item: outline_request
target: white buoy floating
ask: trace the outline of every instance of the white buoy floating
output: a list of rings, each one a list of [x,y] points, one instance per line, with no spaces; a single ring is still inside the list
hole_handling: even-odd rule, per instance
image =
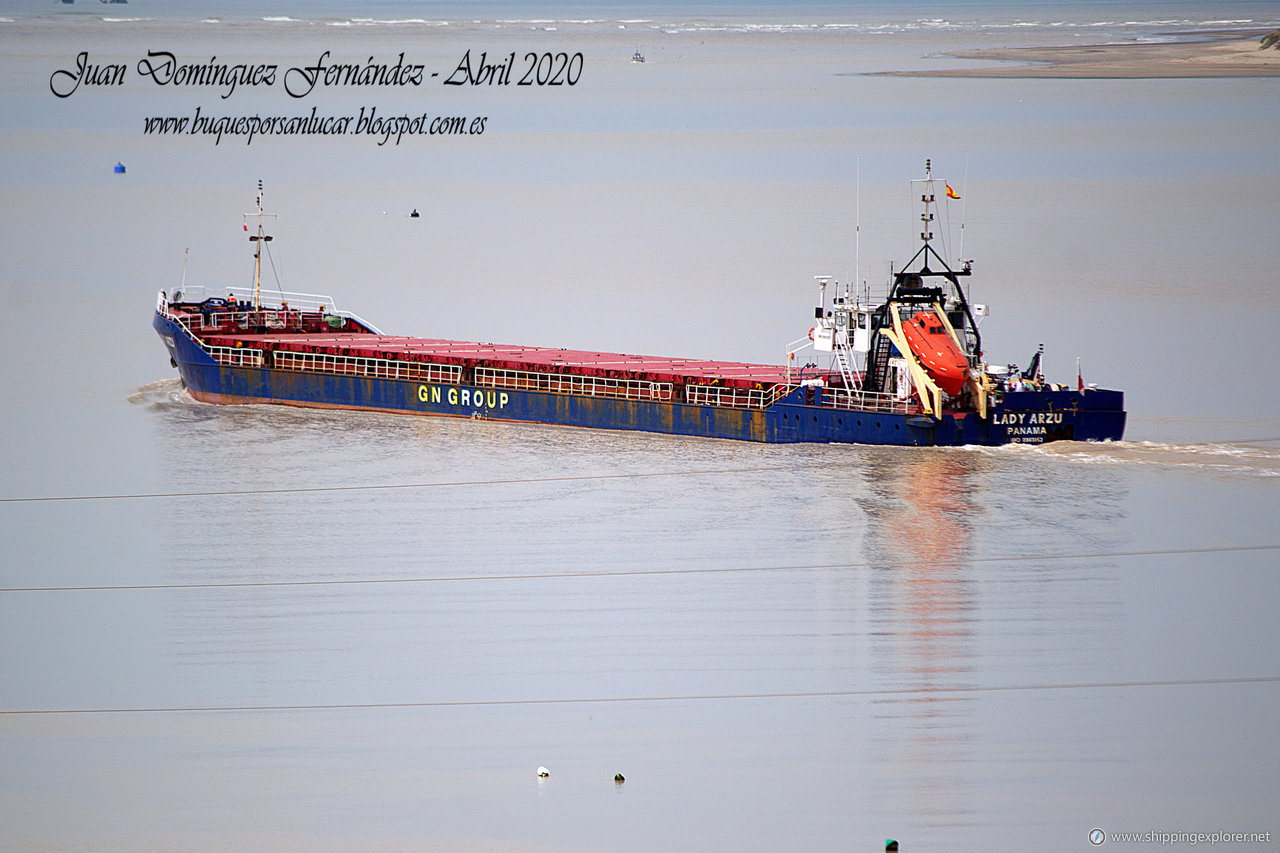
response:
[[[549,777],[549,770],[544,766],[539,766],[537,769],[537,774],[540,778],[544,778]]]

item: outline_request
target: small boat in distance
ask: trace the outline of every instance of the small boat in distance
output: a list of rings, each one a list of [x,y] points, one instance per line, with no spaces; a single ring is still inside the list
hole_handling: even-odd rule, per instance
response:
[[[646,61],[644,55],[638,48],[634,53],[631,59],[632,63],[643,63]]]
[[[926,160],[920,251],[890,279],[887,296],[876,300],[835,287],[829,302],[830,276],[818,276],[818,303],[808,335],[787,346],[785,364],[775,365],[633,355],[387,335],[354,314],[338,310],[330,297],[280,292],[264,297],[261,288],[261,250],[272,238],[264,232],[261,181],[254,219],[254,289],[213,294],[191,287],[158,295],[153,323],[192,398],[209,403],[260,403],[535,423],[768,442],[836,442],[921,446],[994,445],[1072,440],[1121,440],[1126,420],[1122,391],[1086,388],[1077,374],[1077,388],[1043,381],[1039,351],[1028,369],[985,363],[978,321],[988,310],[970,302],[959,280],[973,273],[969,260],[954,270],[931,244],[935,181]]]

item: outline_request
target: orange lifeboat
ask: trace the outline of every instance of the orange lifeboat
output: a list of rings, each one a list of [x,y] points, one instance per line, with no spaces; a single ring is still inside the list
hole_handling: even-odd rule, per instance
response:
[[[957,396],[963,388],[970,371],[967,359],[947,330],[942,321],[934,311],[921,311],[902,323],[902,328],[907,344],[919,360],[930,377],[949,396]]]

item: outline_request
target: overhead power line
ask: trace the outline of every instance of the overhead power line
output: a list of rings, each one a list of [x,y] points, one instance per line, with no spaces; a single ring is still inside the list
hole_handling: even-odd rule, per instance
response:
[[[786,465],[723,469],[573,475],[549,477],[380,484],[346,485],[328,486],[142,493],[14,497],[0,498],[0,503],[22,503],[212,497],[278,495],[331,492],[417,489],[589,481],[767,472],[819,469],[830,469],[830,465]]]
[[[0,587],[0,593],[234,589],[241,588],[332,586],[545,580],[569,580],[586,578],[774,572],[870,569],[879,564],[870,562],[792,565],[604,570],[554,573],[523,573],[366,578],[339,578],[262,581],[188,582],[177,583]],[[993,556],[956,559],[956,564],[980,564],[1043,561],[1103,559],[1280,550],[1280,545],[1264,544],[1172,549]]]
[[[104,708],[0,710],[0,716],[191,713],[274,712],[377,710],[624,703],[651,703],[834,698],[878,698],[923,695],[965,695],[1049,691],[1087,690],[1270,684],[1280,683],[1280,676],[1145,680],[1065,683],[1051,682],[1016,685],[964,685],[810,691],[706,694],[694,694],[471,700],[448,700],[405,702],[231,705],[215,706],[147,706]]]

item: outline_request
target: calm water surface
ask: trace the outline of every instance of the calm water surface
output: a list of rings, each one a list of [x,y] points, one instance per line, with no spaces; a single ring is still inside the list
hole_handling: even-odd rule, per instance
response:
[[[764,30],[749,16],[644,26],[467,24],[427,31],[327,23],[175,20],[132,3],[148,21],[16,17],[0,29],[5,71],[0,129],[8,157],[0,266],[0,531],[0,849],[877,850],[892,836],[909,849],[1090,849],[1087,832],[1272,832],[1280,783],[1277,493],[1280,407],[1265,354],[1280,312],[1265,294],[1280,260],[1273,236],[1276,169],[1275,81],[927,81],[858,77],[855,72],[914,66],[951,47],[1054,39],[988,3],[966,27],[908,26],[879,12],[884,33]],[[773,362],[804,328],[816,272],[878,281],[911,245],[907,184],[927,155],[965,187],[964,255],[973,257],[992,359],[1024,362],[1044,342],[1050,372],[1127,390],[1130,440],[1109,446],[925,450],[840,446],[780,447],[479,422],[196,404],[183,393],[149,324],[155,291],[178,283],[188,246],[190,283],[244,285],[250,259],[238,224],[261,177],[280,216],[272,261],[290,289],[327,291],[389,332]],[[450,104],[494,116],[483,139],[414,141],[391,150],[363,140],[264,140],[248,144],[144,137],[140,117],[151,112],[278,107],[269,92],[217,99],[128,87],[59,101],[47,92],[48,75],[82,48],[135,57],[150,47],[306,59],[325,49],[441,56],[520,47],[585,50],[592,83],[561,93],[473,92]],[[337,92],[315,102],[334,111],[374,97]],[[1133,6],[1125,20],[1157,21],[1164,7]],[[1129,39],[1158,28],[1117,24],[1107,33]],[[960,252],[959,211],[951,210],[947,245]],[[1186,29],[1207,20],[1174,3]]]

